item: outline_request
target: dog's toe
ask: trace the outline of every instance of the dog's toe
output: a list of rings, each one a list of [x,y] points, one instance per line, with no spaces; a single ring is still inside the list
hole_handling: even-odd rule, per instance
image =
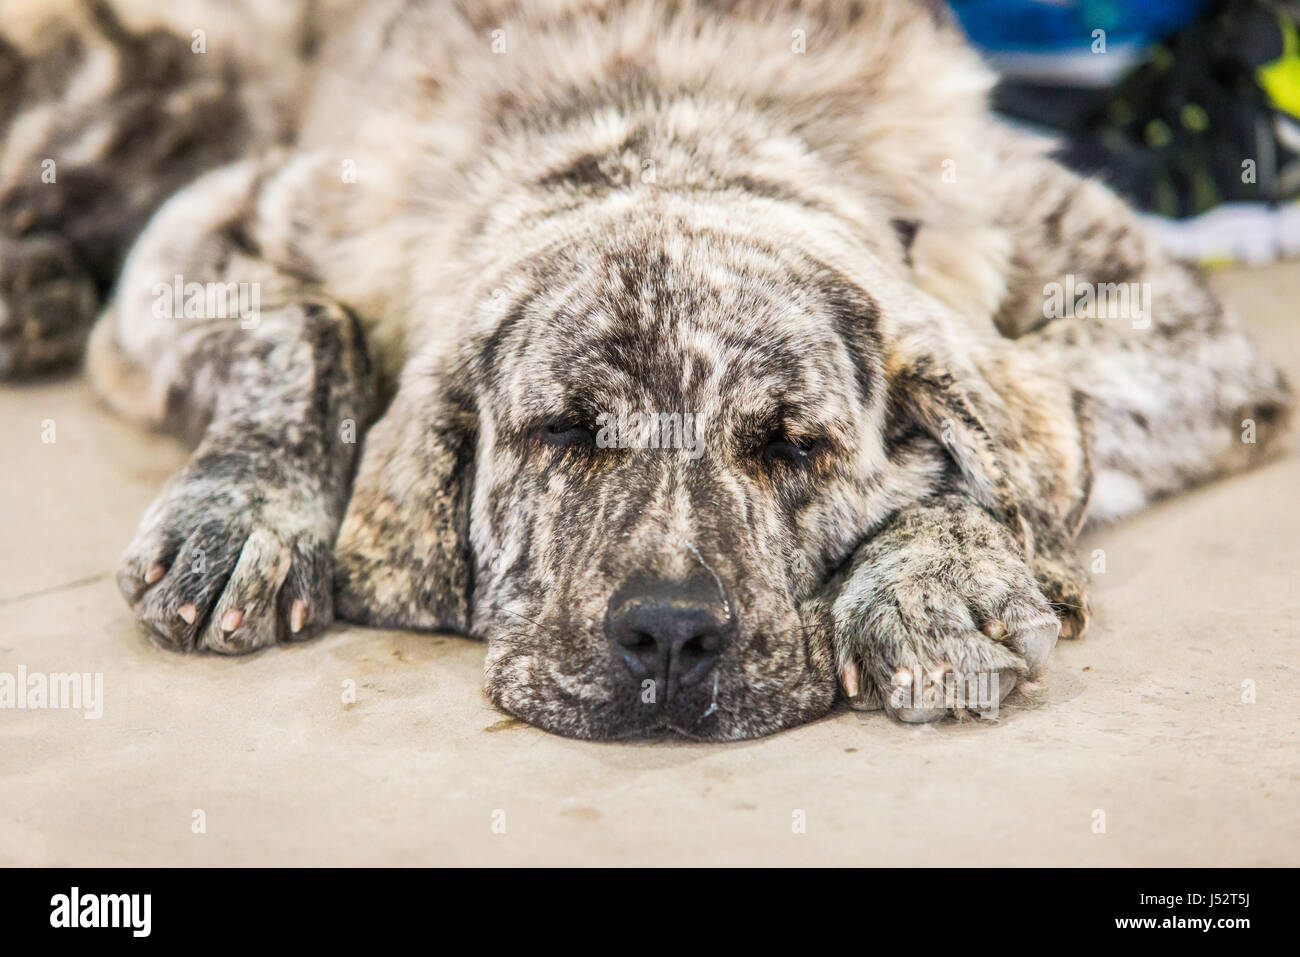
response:
[[[200,647],[225,654],[239,654],[272,644],[277,640],[278,624],[277,596],[288,572],[290,561],[290,549],[266,529],[255,527],[245,540],[235,565],[218,599],[200,638]]]

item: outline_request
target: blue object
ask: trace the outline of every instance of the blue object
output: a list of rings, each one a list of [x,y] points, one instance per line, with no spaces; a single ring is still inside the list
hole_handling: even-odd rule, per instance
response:
[[[1032,53],[1065,52],[1087,49],[1093,44],[1093,30],[1105,30],[1107,44],[1145,46],[1175,31],[1197,17],[1209,4],[1210,0],[950,0],[950,4],[971,40],[978,46],[997,53]]]

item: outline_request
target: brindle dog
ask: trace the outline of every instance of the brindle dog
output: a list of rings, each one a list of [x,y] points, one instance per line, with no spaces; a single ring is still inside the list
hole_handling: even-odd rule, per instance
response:
[[[1071,548],[1081,527],[1258,460],[1285,431],[1289,388],[1192,270],[1169,260],[1115,195],[1066,171],[987,111],[988,76],[938,2],[610,2],[192,3],[7,0],[0,54],[0,366],[12,377],[73,361],[93,324],[87,365],[98,392],[125,415],[190,437],[195,453],[146,513],[118,571],[122,591],[154,637],[178,649],[242,653],[315,634],[336,618],[390,627],[457,631],[487,639],[487,694],[504,709],[558,734],[611,739],[668,730],[715,741],[761,735],[824,715],[840,693],[909,721],[981,711],[946,676],[992,676],[998,699],[1042,668],[1059,635],[1078,636],[1088,623],[1085,575]],[[251,292],[227,310],[222,295]]]

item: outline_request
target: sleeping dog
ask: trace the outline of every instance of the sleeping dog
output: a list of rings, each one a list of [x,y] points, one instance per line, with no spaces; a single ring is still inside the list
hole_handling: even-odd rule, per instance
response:
[[[709,741],[759,736],[824,715],[839,698],[913,722],[985,712],[1042,669],[1060,634],[1078,637],[1088,625],[1086,575],[1072,548],[1080,528],[1258,460],[1286,430],[1289,388],[1195,273],[1164,255],[1119,198],[1048,159],[1044,145],[1001,124],[986,107],[991,78],[937,1],[667,3],[627,0],[208,3],[13,1],[0,30],[0,368],[14,377],[85,358],[96,391],[121,414],[188,438],[195,451],[146,513],[117,573],[122,592],[154,639],[176,649],[242,653],[314,635],[334,621],[462,633],[486,640],[486,692],[501,708],[554,733],[615,739],[670,731]]]

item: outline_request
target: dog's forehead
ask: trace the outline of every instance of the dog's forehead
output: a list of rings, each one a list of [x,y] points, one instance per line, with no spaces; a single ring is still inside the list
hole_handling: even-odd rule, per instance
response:
[[[788,404],[847,401],[846,388],[852,389],[852,359],[840,327],[842,306],[829,295],[825,277],[808,267],[725,236],[672,236],[614,246],[589,257],[568,253],[547,274],[548,281],[511,304],[488,340],[493,379],[510,402],[535,407],[578,401],[603,408],[629,404],[658,409],[697,410],[732,401],[781,395]]]

